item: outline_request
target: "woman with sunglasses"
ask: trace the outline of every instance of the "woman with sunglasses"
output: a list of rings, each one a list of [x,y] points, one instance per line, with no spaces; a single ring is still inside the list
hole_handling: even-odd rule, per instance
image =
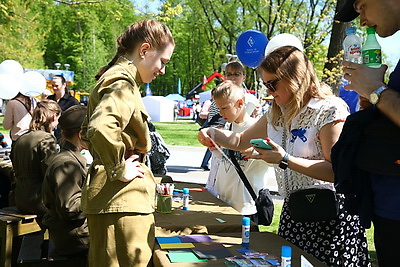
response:
[[[203,145],[210,146],[210,138],[223,147],[241,151],[251,147],[250,140],[256,138],[265,138],[273,146],[271,150],[254,148],[258,153],[246,156],[253,159],[261,159],[274,165],[279,192],[285,198],[282,209],[278,234],[330,266],[369,266],[369,261],[365,231],[360,225],[358,216],[348,214],[343,205],[343,196],[338,196],[339,208],[339,214],[334,220],[306,222],[295,221],[289,212],[288,205],[288,197],[292,191],[306,188],[321,187],[334,190],[333,184],[334,178],[330,157],[331,148],[337,141],[348,113],[348,106],[339,98],[334,96],[327,86],[320,85],[313,66],[304,53],[292,46],[286,46],[277,49],[270,53],[262,62],[259,67],[260,74],[268,91],[274,98],[271,108],[254,124],[242,133],[236,133],[209,128],[200,131],[198,138]]]

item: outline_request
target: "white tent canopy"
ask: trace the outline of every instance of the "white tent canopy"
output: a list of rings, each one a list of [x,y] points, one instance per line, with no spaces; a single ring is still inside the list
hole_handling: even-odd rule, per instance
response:
[[[146,96],[142,98],[142,99],[146,109],[151,118],[152,121],[170,122],[174,121],[174,111],[175,101],[165,98],[167,97],[161,96]]]
[[[205,102],[205,101],[210,99],[211,101],[211,90],[207,90],[209,91],[206,91],[199,93],[199,101],[201,104]]]

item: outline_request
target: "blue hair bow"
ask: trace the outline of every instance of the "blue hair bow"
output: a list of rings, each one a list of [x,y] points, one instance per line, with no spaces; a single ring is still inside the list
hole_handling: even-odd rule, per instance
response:
[[[306,133],[306,129],[302,128],[298,129],[295,129],[291,130],[292,138],[290,142],[292,142],[293,143],[296,139],[298,137],[304,142],[308,141],[307,140],[307,137],[303,135]]]

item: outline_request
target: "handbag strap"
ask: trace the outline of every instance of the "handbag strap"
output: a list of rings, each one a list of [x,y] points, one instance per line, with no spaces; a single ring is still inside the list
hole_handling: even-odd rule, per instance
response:
[[[250,194],[254,201],[257,199],[257,195],[256,195],[254,190],[250,184],[246,176],[240,166],[234,154],[234,151],[229,149],[228,152],[230,158],[240,178]],[[232,124],[231,122],[229,129],[231,132],[232,130]]]
[[[284,180],[286,197],[289,197],[289,187],[288,176],[288,172],[286,168],[284,171]],[[282,148],[286,151],[287,134],[287,130],[284,128],[282,136]]]
[[[16,100],[22,104],[30,115],[32,115],[31,111],[29,109],[26,104],[21,101],[20,99],[16,98],[14,99]]]
[[[257,199],[257,195],[255,193],[248,180],[240,166],[234,154],[234,151],[232,150],[228,150],[229,155],[231,160],[234,165],[237,172],[240,178],[244,184],[254,201]]]

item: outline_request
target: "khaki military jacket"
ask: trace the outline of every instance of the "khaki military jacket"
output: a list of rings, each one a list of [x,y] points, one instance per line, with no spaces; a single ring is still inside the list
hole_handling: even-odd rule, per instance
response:
[[[87,171],[85,158],[72,143],[66,141],[62,146],[61,151],[49,160],[49,165],[46,172],[42,188],[42,193],[43,201],[48,210],[44,216],[42,222],[48,227],[51,239],[54,241],[58,254],[63,255],[76,253],[88,249],[89,243],[89,235],[86,217],[81,208],[81,193]]]
[[[118,178],[123,177],[125,173],[125,156],[128,151],[134,151],[138,153],[146,153],[152,148],[147,124],[149,117],[141,98],[139,87],[142,82],[135,65],[123,57],[120,57],[114,66],[104,73],[91,93],[88,104],[88,113],[83,125],[83,136],[87,139],[90,152],[94,159],[89,169],[88,176],[82,193],[82,207],[86,214],[92,214],[123,212],[150,213],[154,212],[155,192],[155,183],[154,176],[146,165],[142,163],[141,167],[145,169],[144,178],[137,178],[128,183],[119,181]]]
[[[13,147],[11,154],[11,159],[16,179],[15,198],[16,206],[21,212],[40,215],[43,215],[47,210],[42,201],[42,196],[41,192],[42,188],[42,184],[47,167],[49,157],[57,153],[55,137],[50,133],[40,130],[27,132],[18,138]]]

